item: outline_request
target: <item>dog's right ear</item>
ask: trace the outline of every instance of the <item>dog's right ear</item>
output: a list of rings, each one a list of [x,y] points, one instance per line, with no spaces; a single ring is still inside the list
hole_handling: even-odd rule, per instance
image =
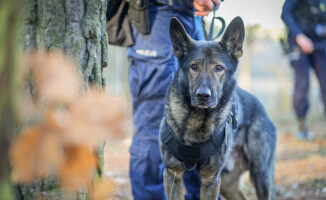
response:
[[[170,28],[169,33],[170,31],[170,36],[173,46],[174,55],[180,59],[184,57],[188,52],[193,45],[194,43],[192,39],[190,37],[186,32],[183,26],[179,20],[177,18],[173,17],[170,22]]]
[[[229,54],[230,54],[237,60],[242,56],[243,52],[243,45],[245,33],[244,24],[241,18],[239,17],[237,17],[233,19],[227,28],[220,43],[225,47]]]

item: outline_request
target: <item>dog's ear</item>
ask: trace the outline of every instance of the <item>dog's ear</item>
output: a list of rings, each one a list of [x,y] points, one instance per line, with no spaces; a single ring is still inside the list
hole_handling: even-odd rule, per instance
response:
[[[179,20],[177,18],[173,17],[170,22],[170,28],[169,33],[170,31],[170,36],[173,46],[174,55],[180,59],[184,57],[188,52],[193,45],[194,43],[192,39],[190,37],[186,32],[183,26]]]
[[[220,43],[221,45],[225,47],[228,52],[229,53],[237,60],[242,56],[243,52],[243,45],[245,33],[244,24],[241,18],[242,17],[237,17],[233,19],[227,28]]]

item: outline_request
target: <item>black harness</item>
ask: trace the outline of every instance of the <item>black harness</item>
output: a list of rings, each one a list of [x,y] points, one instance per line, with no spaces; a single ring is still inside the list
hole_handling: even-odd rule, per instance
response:
[[[236,116],[232,113],[236,113],[236,106],[234,102],[232,105],[232,110],[225,124],[221,130],[217,132],[208,140],[200,144],[191,146],[183,143],[176,138],[169,124],[164,120],[161,132],[161,138],[162,144],[166,147],[169,152],[174,155],[177,159],[183,163],[184,168],[188,171],[194,170],[197,166],[197,163],[201,163],[211,156],[217,153],[221,149],[221,145],[225,145],[226,150],[228,141],[224,142],[228,137],[229,134],[233,134],[234,127],[238,126],[237,125],[237,121]]]

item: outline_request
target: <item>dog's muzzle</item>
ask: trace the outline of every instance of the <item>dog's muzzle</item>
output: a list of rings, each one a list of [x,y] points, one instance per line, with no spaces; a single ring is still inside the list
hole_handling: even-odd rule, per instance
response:
[[[201,87],[203,88],[199,88],[196,90],[195,99],[195,105],[192,106],[196,106],[200,108],[207,108],[212,106],[211,104],[212,98],[211,100],[212,94],[212,93],[210,89],[206,87],[205,88]]]
[[[196,97],[199,102],[202,102],[209,101],[209,100],[211,96],[211,90],[208,88],[200,88],[198,89],[197,89],[196,93]]]

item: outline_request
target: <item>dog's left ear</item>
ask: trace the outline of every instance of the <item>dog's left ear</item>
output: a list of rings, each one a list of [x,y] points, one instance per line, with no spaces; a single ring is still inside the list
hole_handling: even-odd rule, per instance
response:
[[[243,21],[242,21],[241,17],[237,17],[233,19],[227,28],[220,43],[221,45],[225,47],[228,52],[229,53],[237,60],[242,56],[243,52],[243,45],[245,32],[244,25]]]
[[[169,33],[170,31],[170,36],[173,46],[174,55],[180,59],[184,57],[188,52],[193,45],[194,43],[192,39],[190,37],[186,32],[182,24],[177,18],[173,17],[170,22],[170,28]]]

